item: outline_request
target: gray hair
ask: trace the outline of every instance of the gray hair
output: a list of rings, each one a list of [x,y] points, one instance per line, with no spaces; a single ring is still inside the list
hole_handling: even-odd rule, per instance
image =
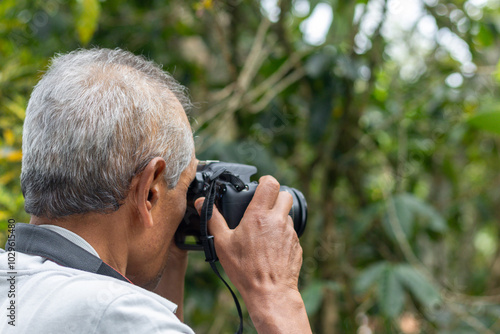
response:
[[[23,154],[21,180],[26,212],[39,217],[54,218],[97,211],[105,213],[117,210],[127,196],[133,177],[142,171],[153,158],[162,157],[166,162],[165,180],[169,188],[175,188],[181,174],[189,164],[193,156],[194,150],[192,131],[175,106],[178,100],[186,111],[191,105],[185,89],[158,65],[141,57],[119,49],[76,50],[66,55],[58,55],[53,59],[47,72],[33,90],[26,112],[23,134]]]

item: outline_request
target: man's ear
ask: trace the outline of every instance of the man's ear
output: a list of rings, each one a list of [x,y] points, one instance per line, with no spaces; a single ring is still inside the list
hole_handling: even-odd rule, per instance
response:
[[[137,176],[138,180],[135,189],[134,188],[135,194],[136,204],[139,216],[140,222],[143,226],[147,228],[154,225],[152,214],[152,209],[154,208],[158,201],[160,194],[161,187],[164,181],[163,175],[166,167],[166,163],[164,159],[160,157],[156,157],[150,161],[142,173]]]

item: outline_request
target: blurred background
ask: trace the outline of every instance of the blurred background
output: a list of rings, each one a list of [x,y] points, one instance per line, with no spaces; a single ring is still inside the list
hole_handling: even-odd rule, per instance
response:
[[[9,217],[27,223],[19,182],[24,111],[32,89],[53,55],[84,47],[123,48],[161,63],[175,78],[188,87],[195,106],[190,115],[195,132],[198,158],[240,162],[257,166],[260,174],[272,174],[284,184],[301,189],[309,204],[309,222],[303,237],[304,261],[299,285],[315,333],[500,333],[500,139],[499,53],[500,43],[500,0],[329,0],[196,1],[136,0],[1,0],[0,9],[0,225],[2,245]],[[187,322],[198,333],[233,333],[239,321],[231,296],[205,263],[202,254],[191,253],[187,279],[185,309]],[[245,332],[254,333],[249,316],[245,315]]]

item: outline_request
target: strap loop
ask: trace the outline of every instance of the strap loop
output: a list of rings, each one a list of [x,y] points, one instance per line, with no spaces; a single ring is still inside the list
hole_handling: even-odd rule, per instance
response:
[[[235,303],[238,313],[240,321],[239,327],[236,334],[243,334],[243,318],[241,308],[237,297],[227,282],[223,278],[219,272],[216,265],[218,258],[216,254],[214,243],[214,238],[212,235],[208,235],[208,222],[211,218],[213,213],[213,207],[216,195],[216,181],[219,176],[223,179],[223,176],[227,176],[232,184],[234,182],[240,186],[245,184],[240,179],[224,169],[220,169],[211,175],[207,175],[209,180],[209,186],[207,194],[201,210],[200,221],[200,237],[204,249],[206,260],[210,265],[215,274],[219,277],[229,290]],[[235,187],[239,187],[236,184]]]

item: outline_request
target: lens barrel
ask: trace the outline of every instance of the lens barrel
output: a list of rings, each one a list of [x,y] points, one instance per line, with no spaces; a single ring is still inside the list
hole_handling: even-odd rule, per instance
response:
[[[307,219],[307,203],[303,194],[297,189],[286,186],[281,186],[280,189],[281,191],[285,191],[291,194],[293,198],[293,204],[289,214],[292,218],[294,224],[294,228],[299,238],[303,234],[306,225]]]

